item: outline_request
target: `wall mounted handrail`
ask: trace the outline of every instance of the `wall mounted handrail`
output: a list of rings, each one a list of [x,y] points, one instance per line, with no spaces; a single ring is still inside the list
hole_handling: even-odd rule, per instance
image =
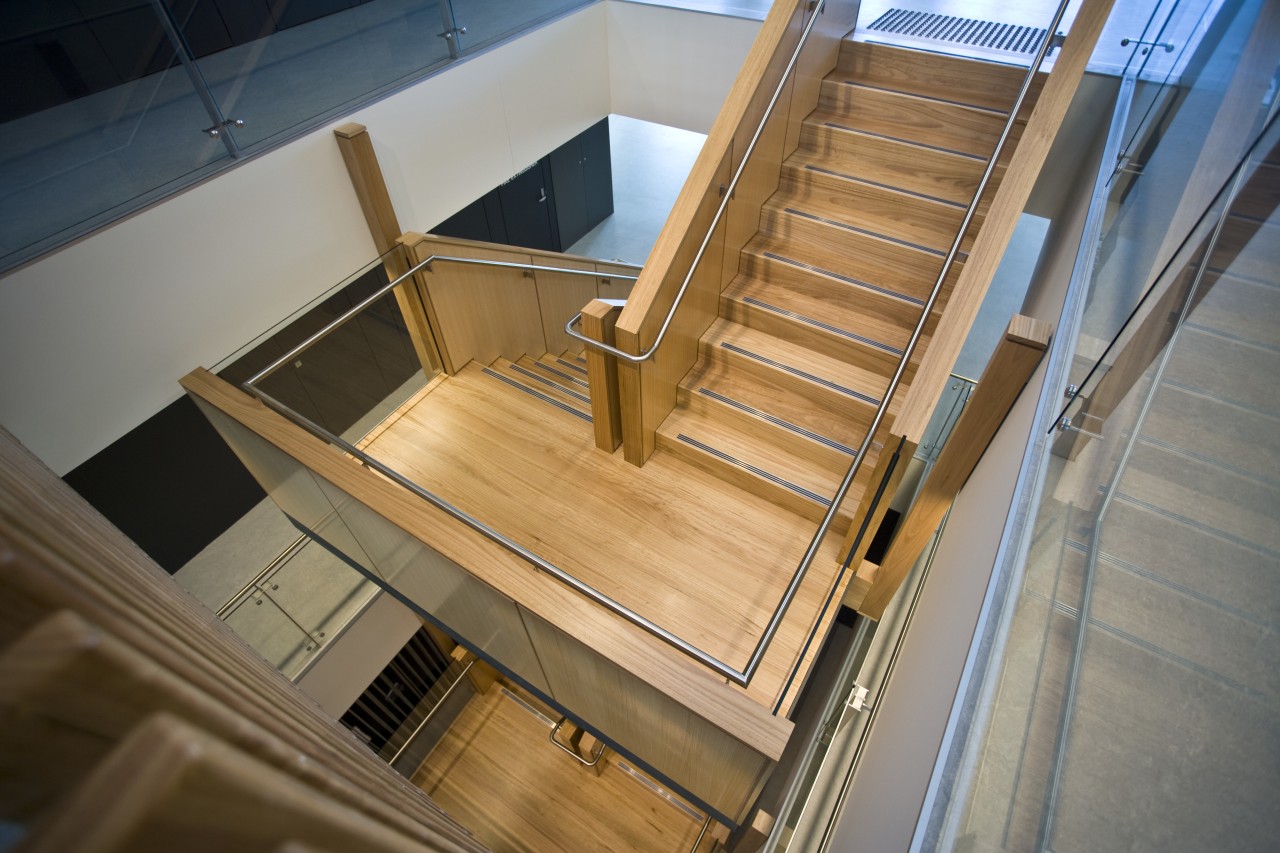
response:
[[[564,329],[567,334],[587,345],[629,362],[637,364],[650,360],[657,352],[691,283],[700,263],[727,208],[734,196],[737,185],[746,168],[773,111],[793,72],[809,36],[825,6],[826,0],[816,0],[808,21],[769,101],[738,166],[728,185],[722,191],[721,201],[701,243],[651,345],[641,354],[633,354],[586,336],[575,328],[582,320],[580,311],[566,323]]]
[[[609,273],[571,268],[440,255],[433,254],[413,266],[405,272],[357,304],[273,362],[245,381],[244,385],[249,386],[260,381],[330,334],[350,319],[422,270],[427,269],[435,262],[443,262],[551,272],[623,280],[637,280],[638,276]],[[617,262],[608,262],[612,265],[640,268],[634,265]]]
[[[286,407],[253,385],[281,366],[399,284],[436,261],[551,270],[600,277],[611,277],[598,272],[433,255],[417,264],[245,382],[242,387],[275,410],[394,481],[482,535],[535,566],[581,594],[741,687],[749,686],[834,521],[887,413],[961,246],[1039,68],[1045,58],[1070,0],[1061,1],[1030,66],[933,286],[869,429],[745,667],[739,671],[582,581],[363,452],[356,447]],[[673,307],[648,352],[640,357],[585,337],[571,328],[581,315],[566,324],[566,333],[590,346],[633,363],[651,359],[694,273],[692,268],[677,294]],[[693,264],[694,269],[714,231],[765,124],[762,120],[725,195]],[[783,76],[784,82],[793,70],[802,47],[825,3],[818,0]],[[765,113],[766,120],[784,86],[780,84]]]
[[[459,683],[463,681],[477,659],[473,657],[461,670],[439,699],[417,725],[412,732],[391,758],[387,760],[388,765],[393,765],[411,745],[421,732],[434,718],[440,709],[449,698]]]

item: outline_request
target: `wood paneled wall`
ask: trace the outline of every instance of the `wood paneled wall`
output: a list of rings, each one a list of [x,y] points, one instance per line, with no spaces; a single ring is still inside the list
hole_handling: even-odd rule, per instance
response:
[[[446,238],[411,232],[400,238],[414,266],[434,255],[492,260],[517,264],[561,267],[599,272],[597,276],[441,262],[417,273],[418,289],[440,349],[446,373],[455,373],[473,360],[487,365],[499,356],[514,360],[526,355],[537,357],[545,353],[580,352],[583,346],[562,331],[566,322],[595,298],[626,299],[634,282],[617,276],[636,276],[637,270],[633,267],[564,254],[526,250],[455,238]]]
[[[771,716],[768,710],[645,632],[615,616],[411,492],[351,460],[206,371],[199,370],[184,378],[183,385],[211,415],[215,425],[281,506],[303,524],[317,524],[325,540],[342,548],[370,577],[396,593],[455,638],[556,705],[580,723],[708,807],[730,824],[741,820],[758,787],[781,755],[792,727],[788,720]]]
[[[66,486],[6,432],[0,428],[0,762],[0,816],[28,829],[24,850],[174,850],[200,842],[200,849],[265,849],[294,840],[315,844],[341,838],[348,849],[477,851],[484,849],[418,790],[372,755],[363,743],[329,717],[174,582],[139,549]]]
[[[720,223],[707,247],[660,351],[648,363],[621,366],[624,453],[628,461],[640,466],[653,453],[656,428],[674,407],[676,386],[697,359],[698,340],[717,315],[720,289],[736,275],[740,250],[757,231],[761,206],[777,188],[782,162],[798,145],[800,121],[817,106],[821,79],[836,65],[841,37],[854,26],[858,4],[849,0],[829,0],[798,61],[793,79],[783,90]],[[669,216],[616,329],[619,348],[637,355],[652,345],[717,211],[723,194],[746,151],[799,40],[808,15],[808,0],[783,0],[773,6]]]

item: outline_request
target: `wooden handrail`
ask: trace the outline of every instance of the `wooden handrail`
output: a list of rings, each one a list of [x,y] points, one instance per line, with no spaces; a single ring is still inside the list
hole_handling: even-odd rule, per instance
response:
[[[948,440],[947,444],[898,531],[858,610],[862,615],[879,620],[892,597],[924,549],[958,492],[963,486],[1041,359],[1047,346],[1051,330],[1049,323],[1019,315],[1013,318],[987,366],[974,394]]]
[[[798,145],[800,121],[817,105],[821,79],[837,62],[840,40],[854,25],[858,5],[850,0],[827,0],[786,89],[776,104],[737,189],[705,251],[661,349],[651,362],[620,365],[624,454],[631,464],[641,465],[653,451],[655,428],[674,407],[676,384],[697,358],[698,339],[717,316],[720,289],[737,271],[738,253],[757,230],[761,205],[777,187],[782,160]],[[651,345],[665,319],[719,208],[723,194],[779,85],[809,18],[809,0],[787,0],[775,3],[761,29],[662,230],[616,328],[618,348],[638,356]]]
[[[924,433],[1034,185],[1076,91],[1112,5],[1112,0],[1084,0],[1031,114],[958,279],[941,318],[915,374],[893,426],[894,432],[918,444]]]

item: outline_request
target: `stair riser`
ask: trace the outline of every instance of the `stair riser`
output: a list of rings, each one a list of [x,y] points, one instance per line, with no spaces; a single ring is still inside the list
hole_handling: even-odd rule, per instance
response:
[[[669,436],[660,431],[657,435],[657,444],[682,459],[732,484],[758,495],[783,508],[815,523],[821,520],[826,508],[817,502],[781,485],[756,475],[751,472],[680,440],[675,436]]]
[[[678,392],[677,405],[706,418],[729,423],[745,430],[768,432],[770,444],[809,461],[827,470],[834,471],[843,470],[852,460],[851,456],[835,448],[790,429],[776,425],[736,407],[700,393],[697,388],[682,386]]]
[[[901,330],[896,339],[880,341],[899,348],[904,345],[919,318],[922,308],[920,304],[897,299],[877,291],[844,282],[810,270],[762,256],[753,252],[743,252],[741,270],[745,274],[789,288],[817,300],[831,300],[859,313],[876,317]],[[943,289],[938,310],[943,307],[959,272],[957,264]]]
[[[515,365],[500,359],[489,368],[522,386],[585,414],[590,414],[590,406],[589,399],[585,401],[580,398],[589,396],[586,389],[575,387],[570,388],[562,386],[555,377],[548,374],[544,382],[540,372],[528,364]]]
[[[908,50],[864,42],[847,41],[842,42],[837,71],[842,78],[962,103],[1007,111],[1015,99],[1026,73],[1025,69],[1014,66],[972,61],[933,52]],[[1034,97],[1042,86],[1046,74],[1038,74],[1028,97]]]
[[[858,424],[869,424],[877,404],[858,398],[826,385],[799,377],[788,371],[715,344],[705,343],[703,347],[703,356],[743,375],[754,376],[787,387],[813,404]],[[878,400],[882,389],[876,389],[874,398]]]
[[[1201,289],[1209,287],[1207,294],[1195,308],[1189,319],[1191,323],[1273,348],[1280,348],[1280,327],[1273,321],[1280,313],[1280,288],[1268,285],[1253,283],[1229,276],[1217,276],[1210,272],[1200,284]]]
[[[791,257],[833,272],[853,277],[906,296],[923,299],[936,280],[944,259],[936,250],[929,251],[845,228],[774,207],[771,203],[762,214],[761,232],[787,241],[796,253]]]
[[[722,296],[721,315],[741,324],[809,348],[846,362],[889,375],[896,367],[900,356],[807,323],[749,303]],[[937,321],[931,321],[930,326],[935,326]]]
[[[854,133],[826,126],[806,123],[802,130],[801,148],[826,158],[830,168],[835,171],[953,202],[968,204],[971,200],[984,166],[983,162],[967,157],[912,145],[894,140]]]
[[[871,230],[939,250],[948,250],[964,214],[961,208],[869,184],[848,180],[814,169],[790,166],[785,168],[778,193],[774,197],[781,206],[812,210],[839,221],[854,222]],[[971,236],[961,248],[966,252],[972,242]]]
[[[941,101],[929,100],[890,90],[846,83],[843,78],[833,77],[823,82],[819,108],[834,113],[848,115],[857,128],[984,157],[989,156],[1006,120],[1005,114]]]

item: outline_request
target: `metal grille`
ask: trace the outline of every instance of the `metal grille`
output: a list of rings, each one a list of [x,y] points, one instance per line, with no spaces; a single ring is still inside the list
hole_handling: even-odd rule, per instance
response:
[[[376,752],[394,742],[394,737],[441,679],[451,662],[435,645],[425,631],[420,629],[340,720]]]
[[[1024,54],[1034,54],[1046,32],[1046,29],[945,15],[905,10],[895,8],[884,13],[868,27],[870,31],[910,36]]]

